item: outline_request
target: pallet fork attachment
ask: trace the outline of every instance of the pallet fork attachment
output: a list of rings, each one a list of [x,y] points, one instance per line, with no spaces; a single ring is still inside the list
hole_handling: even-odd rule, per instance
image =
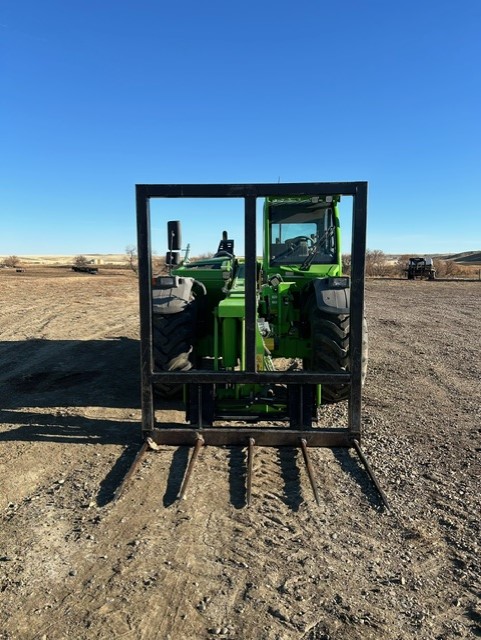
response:
[[[252,503],[253,463],[256,447],[300,447],[316,503],[320,504],[320,495],[308,449],[314,447],[329,447],[354,448],[387,510],[391,509],[388,500],[381,488],[361,448],[361,431],[362,341],[364,306],[364,280],[367,208],[367,182],[346,182],[341,183],[320,183],[176,185],[136,185],[140,305],[141,343],[142,446],[114,496],[117,500],[149,449],[158,449],[161,445],[174,446],[188,445],[194,447],[177,499],[184,499],[200,450],[205,446],[238,446],[247,448],[246,483],[246,506]],[[154,198],[240,198],[244,200],[244,229],[256,229],[256,199],[270,197],[309,197],[345,195],[353,198],[351,265],[349,371],[340,373],[309,371],[258,371],[256,356],[257,306],[256,295],[257,275],[256,240],[255,233],[245,234],[245,322],[244,326],[245,366],[244,371],[219,371],[193,370],[184,372],[154,371],[152,315],[152,272],[150,224],[150,200]],[[160,382],[168,384],[211,385],[218,383],[247,384],[271,384],[278,383],[297,388],[297,396],[300,400],[291,411],[289,427],[221,426],[202,425],[202,394],[198,392],[199,425],[172,426],[156,423],[154,407],[154,384]],[[303,390],[318,384],[349,384],[348,411],[348,426],[339,428],[321,428],[311,425],[311,420],[304,415]]]

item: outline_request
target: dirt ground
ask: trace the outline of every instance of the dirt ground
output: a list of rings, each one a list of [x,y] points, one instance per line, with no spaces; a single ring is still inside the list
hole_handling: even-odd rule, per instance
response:
[[[0,639],[150,639],[309,640],[408,639],[443,640],[481,637],[481,615],[479,458],[481,449],[480,388],[481,283],[374,281],[367,282],[367,313],[370,337],[369,371],[364,394],[364,450],[393,507],[386,513],[354,453],[342,450],[312,449],[322,505],[316,506],[299,451],[263,449],[256,454],[252,507],[244,508],[245,452],[207,447],[201,452],[185,501],[175,502],[189,452],[169,447],[150,453],[117,504],[111,499],[140,442],[137,283],[132,273],[111,271],[94,276],[63,271],[28,270],[24,273],[0,272],[0,404],[0,507]],[[345,425],[346,403],[321,409],[323,422]]]

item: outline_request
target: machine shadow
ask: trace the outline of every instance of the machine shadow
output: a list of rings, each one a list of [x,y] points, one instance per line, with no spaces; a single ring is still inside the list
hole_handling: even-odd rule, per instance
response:
[[[229,486],[230,502],[235,509],[240,509],[245,507],[247,494],[246,490],[247,456],[245,450],[239,447],[228,447]]]
[[[163,506],[168,507],[174,504],[177,500],[187,469],[189,458],[189,453],[193,448],[186,446],[181,446],[176,449],[173,455],[168,476],[166,489],[163,498]]]
[[[79,444],[112,444],[129,446],[140,440],[140,428],[135,422],[98,419],[80,416],[63,415],[56,413],[44,413],[22,412],[10,410],[0,410],[0,422],[18,426],[0,433],[0,442],[16,441],[33,442],[49,442]]]
[[[82,445],[121,445],[125,448],[100,484],[99,490],[96,498],[98,506],[103,506],[112,501],[117,487],[121,484],[123,479],[134,459],[140,445],[140,432],[138,424],[134,422],[106,420],[87,418],[80,416],[61,416],[54,414],[25,413],[11,410],[1,410],[0,415],[0,421],[10,425],[18,424],[19,426],[0,433],[0,443],[11,442],[43,442]]]
[[[298,461],[299,450],[292,447],[280,447],[278,451],[278,456],[282,479],[283,479],[283,502],[295,512],[299,510],[301,504],[304,500],[301,491],[301,479]]]
[[[367,472],[363,466],[360,460],[355,454],[352,456],[349,449],[333,448],[332,451],[342,470],[356,482],[360,487],[363,493],[366,497],[370,505],[374,508],[381,511],[385,508],[382,500]]]
[[[115,409],[136,410],[140,408],[139,340],[119,336],[111,336],[105,339],[85,340],[56,340],[34,339],[0,342],[0,361],[6,364],[0,372],[1,400],[0,421],[8,427],[0,433],[0,441],[51,442],[83,445],[88,444],[123,445],[124,449],[101,483],[97,499],[98,505],[104,505],[111,500],[137,451],[141,438],[139,423],[125,419],[126,413],[118,413],[119,419],[102,417],[102,409]],[[81,416],[71,409],[90,407],[100,410],[99,417]]]
[[[20,341],[0,342],[0,361],[8,364],[0,374],[0,383],[3,387],[2,404],[4,409],[24,407],[72,407],[91,406],[125,408],[138,408],[140,399],[139,341],[124,337],[111,337],[101,340],[55,340],[35,339]]]
[[[122,483],[137,454],[139,447],[139,443],[132,443],[123,451],[102,481],[100,483],[96,499],[98,507],[103,507],[110,503],[115,499],[116,491]]]

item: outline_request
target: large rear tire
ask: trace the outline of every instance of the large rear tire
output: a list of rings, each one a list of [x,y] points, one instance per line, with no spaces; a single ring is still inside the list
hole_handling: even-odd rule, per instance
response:
[[[173,371],[177,372],[188,371],[193,367],[193,353],[196,316],[196,306],[195,301],[190,301],[183,310],[177,313],[165,315],[153,315],[153,348],[155,369],[159,371]],[[172,398],[181,394],[183,384],[168,384],[156,382],[154,388],[161,397]]]
[[[308,306],[308,312],[311,330],[311,357],[304,360],[304,370],[340,373],[349,371],[349,356],[350,318],[348,314],[338,314],[328,313],[318,308],[314,297]],[[349,398],[349,385],[345,384],[335,385],[322,385],[322,404],[341,402]],[[368,349],[367,324],[364,317],[363,322],[362,365],[362,385],[367,373]]]

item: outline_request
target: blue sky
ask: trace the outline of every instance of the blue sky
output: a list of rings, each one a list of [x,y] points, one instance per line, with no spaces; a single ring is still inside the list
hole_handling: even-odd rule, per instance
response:
[[[0,255],[124,252],[127,245],[136,243],[134,185],[140,183],[276,182],[369,180],[368,247],[391,253],[452,252],[481,249],[481,4],[480,0],[387,2],[383,0],[293,1],[196,2],[188,0],[167,3],[150,0],[34,0],[3,0],[0,11],[0,150]],[[221,203],[200,210],[183,232],[195,252],[214,250],[224,223],[238,203]],[[165,250],[163,222],[165,202],[154,207],[155,248],[161,253]]]

